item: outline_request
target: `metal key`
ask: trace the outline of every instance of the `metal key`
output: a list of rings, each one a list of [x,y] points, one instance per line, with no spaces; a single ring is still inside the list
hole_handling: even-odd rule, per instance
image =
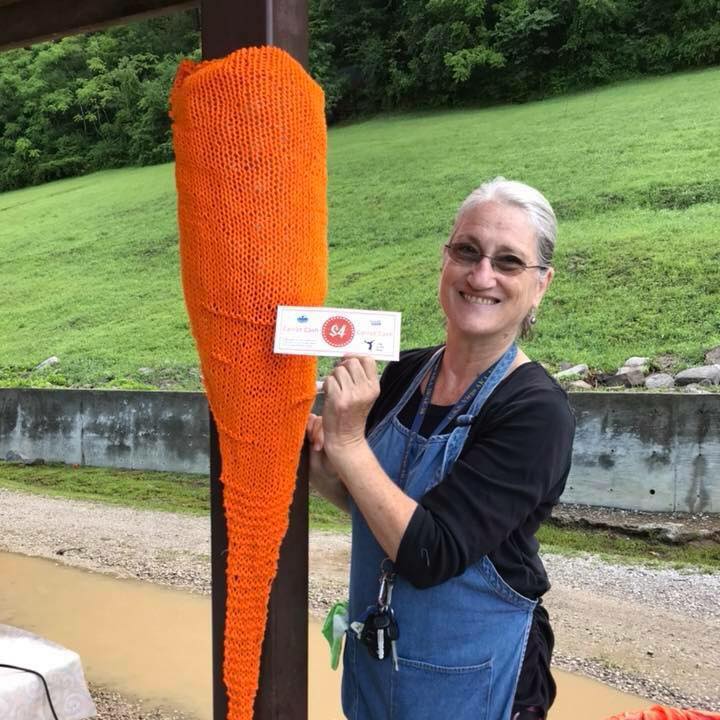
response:
[[[387,636],[390,642],[393,666],[395,671],[399,670],[398,656],[396,642],[399,638],[399,627],[395,619],[393,610],[389,607],[389,616],[390,622],[386,630]]]
[[[383,660],[385,656],[385,637],[391,622],[390,615],[386,612],[382,612],[374,617],[374,624],[377,639],[376,650],[377,659]]]

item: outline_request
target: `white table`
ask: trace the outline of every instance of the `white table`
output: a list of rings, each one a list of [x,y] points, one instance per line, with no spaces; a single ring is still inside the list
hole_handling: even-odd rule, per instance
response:
[[[84,720],[96,716],[96,708],[87,688],[79,655],[58,645],[26,631],[6,625],[0,624],[0,662],[36,670],[46,679],[58,720]],[[5,720],[53,720],[43,683],[37,675],[0,667],[0,719]]]

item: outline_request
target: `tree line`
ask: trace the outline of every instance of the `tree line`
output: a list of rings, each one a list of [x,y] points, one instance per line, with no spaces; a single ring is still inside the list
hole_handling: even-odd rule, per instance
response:
[[[624,78],[707,66],[720,63],[720,0],[400,0],[310,0],[310,70],[325,90],[329,122],[384,110],[522,101],[585,88]],[[159,163],[173,159],[166,98],[179,59],[199,56],[199,26],[196,12],[187,12],[0,54],[0,191],[110,167]]]
[[[719,0],[452,0],[316,0],[311,5],[312,67],[326,90],[330,116],[340,118],[359,113],[402,107],[521,101],[586,88],[618,79],[710,65],[720,62],[720,4]]]
[[[57,41],[0,53],[0,192],[105,168],[163,163],[173,159],[168,113],[168,93],[179,61],[184,57],[199,57],[198,21],[195,13],[182,13],[85,35],[70,36]]]

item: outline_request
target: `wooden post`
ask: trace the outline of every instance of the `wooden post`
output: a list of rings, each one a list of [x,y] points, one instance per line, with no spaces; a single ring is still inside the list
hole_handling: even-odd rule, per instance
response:
[[[278,572],[271,591],[268,620],[261,659],[260,684],[254,711],[255,720],[307,720],[308,538],[308,505],[307,458],[304,450],[298,469],[298,478],[290,513],[290,525],[281,547]],[[307,0],[203,0],[201,8],[203,59],[219,58],[244,46],[273,45],[283,48],[306,66],[308,57]],[[211,462],[212,585],[214,691],[214,720],[227,720],[227,697],[222,675],[224,656],[223,650],[227,588],[226,574],[227,530],[223,506],[223,490],[220,483],[221,463],[216,427],[211,413],[210,422]]]
[[[90,0],[65,4],[52,0],[0,0],[0,50],[80,32],[95,30],[132,19],[156,15],[201,5],[203,58],[208,59],[220,57],[244,46],[273,45],[283,48],[307,68],[308,52],[307,0],[200,0]],[[290,513],[290,526],[281,548],[278,573],[271,592],[269,617],[262,655],[260,687],[255,706],[255,720],[307,720],[307,645],[308,503],[307,462],[304,452],[298,470],[298,480]],[[214,720],[227,720],[227,698],[222,676],[226,596],[226,570],[227,532],[220,479],[221,462],[216,425],[210,414],[211,491],[213,614]]]

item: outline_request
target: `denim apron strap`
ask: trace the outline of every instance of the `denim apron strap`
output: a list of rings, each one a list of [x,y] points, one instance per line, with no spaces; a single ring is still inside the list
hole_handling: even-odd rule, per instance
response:
[[[457,426],[451,433],[447,443],[438,480],[440,481],[449,473],[461,450],[468,436],[472,424],[486,401],[505,376],[517,356],[517,346],[513,343],[507,350],[496,364],[490,375],[474,399],[467,413],[459,416],[456,422]]]
[[[433,436],[442,435],[446,428],[452,425],[456,420],[463,425],[472,421],[484,401],[503,377],[516,356],[517,348],[513,343],[497,361],[486,370],[478,375],[432,432]],[[443,349],[434,355],[426,388],[423,394],[407,439],[399,474],[399,487],[405,487],[411,461],[411,450],[417,439],[429,408],[442,361]],[[470,414],[461,414],[469,406]]]
[[[401,398],[391,411],[387,413],[381,422],[372,429],[367,438],[368,443],[372,443],[384,430],[386,425],[401,411],[421,384],[423,379],[427,373],[431,369],[442,354],[444,350],[444,345],[432,354],[432,355],[415,376]]]

